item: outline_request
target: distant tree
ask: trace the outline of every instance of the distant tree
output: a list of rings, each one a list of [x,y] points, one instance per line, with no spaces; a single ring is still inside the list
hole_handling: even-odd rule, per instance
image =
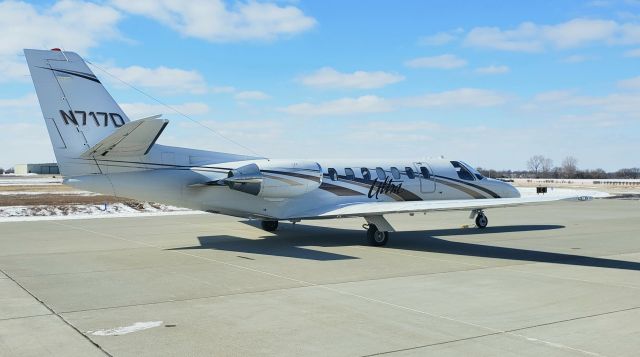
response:
[[[479,167],[475,169],[483,175],[483,176],[491,178],[504,177],[504,174],[498,171],[491,169],[486,169]]]
[[[608,176],[606,172],[602,169],[598,168],[599,169],[591,170],[577,170],[575,175],[574,176],[575,178],[584,179],[598,179],[607,178]]]
[[[562,172],[564,177],[567,178],[575,178],[577,171],[577,165],[578,161],[575,157],[571,156],[568,156],[563,160],[562,165]]]
[[[3,172],[6,174],[12,174],[14,173],[14,169],[13,167],[8,169],[7,169]]]
[[[4,169],[2,168],[0,168],[0,174],[4,174]]]
[[[551,172],[553,168],[553,160],[549,158],[544,158],[542,162],[541,170],[542,170],[543,177],[548,178],[551,176]]]
[[[538,177],[539,172],[541,171],[544,163],[546,159],[544,156],[540,155],[533,155],[527,162],[527,167],[529,171],[533,173],[535,177]]]
[[[625,168],[618,170],[614,175],[615,178],[626,179],[636,179],[640,178],[640,168]]]

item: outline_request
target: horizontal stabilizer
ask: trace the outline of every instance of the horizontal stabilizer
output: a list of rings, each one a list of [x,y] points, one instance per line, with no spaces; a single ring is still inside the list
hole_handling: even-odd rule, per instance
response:
[[[129,122],[120,127],[114,132],[82,154],[80,158],[90,158],[95,156],[108,157],[119,157],[142,156],[147,154],[169,122],[167,119],[159,119],[161,115],[158,115],[146,118]]]

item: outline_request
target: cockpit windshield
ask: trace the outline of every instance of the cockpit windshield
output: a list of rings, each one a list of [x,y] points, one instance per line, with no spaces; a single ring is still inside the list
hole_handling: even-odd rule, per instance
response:
[[[462,164],[479,180],[481,180],[485,178],[483,175],[474,168],[468,164],[464,162],[461,162],[461,164]]]
[[[473,173],[471,172],[476,171],[471,169],[466,164],[456,161],[451,161],[451,163],[455,169],[456,173],[457,173],[458,177],[464,180],[473,181],[477,179],[479,180],[482,179],[478,177]]]

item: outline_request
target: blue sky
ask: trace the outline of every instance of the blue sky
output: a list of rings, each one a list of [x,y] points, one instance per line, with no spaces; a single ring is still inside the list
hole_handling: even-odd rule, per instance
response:
[[[511,1],[231,1],[115,0],[90,2],[82,1],[0,2],[0,37],[6,40],[0,52],[0,109],[6,114],[0,117],[0,168],[23,162],[54,160],[21,49],[59,47],[79,53],[98,66],[92,68],[132,119],[163,113],[171,122],[160,143],[244,153],[248,150],[228,142],[110,77],[102,69],[260,154],[271,157],[326,158],[421,158],[443,155],[483,167],[522,169],[531,155],[543,154],[559,164],[568,154],[578,158],[579,167],[612,170],[640,165],[640,0],[515,2]]]

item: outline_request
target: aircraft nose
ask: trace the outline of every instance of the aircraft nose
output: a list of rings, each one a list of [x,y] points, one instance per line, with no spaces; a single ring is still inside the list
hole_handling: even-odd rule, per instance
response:
[[[519,190],[512,185],[511,185],[507,183],[503,183],[507,186],[505,190],[507,194],[506,197],[513,198],[518,198],[521,196]]]

